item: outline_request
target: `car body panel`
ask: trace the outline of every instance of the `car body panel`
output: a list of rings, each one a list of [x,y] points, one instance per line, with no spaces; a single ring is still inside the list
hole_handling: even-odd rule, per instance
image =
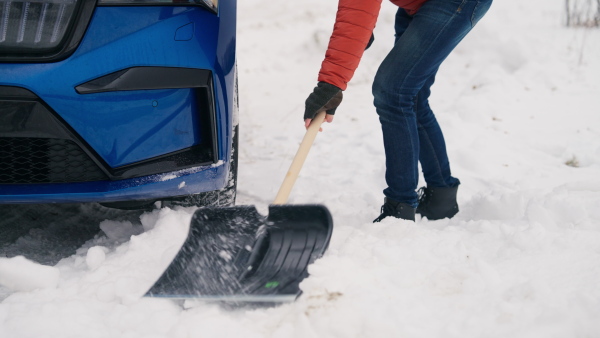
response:
[[[198,104],[191,88],[121,91],[87,94],[78,94],[74,87],[128,67],[178,67],[210,70],[213,75],[215,117],[216,163],[177,171],[124,180],[53,184],[0,184],[0,203],[74,202],[85,201],[112,201],[169,197],[222,189],[227,181],[233,126],[233,112],[235,53],[235,29],[236,1],[221,1],[218,16],[199,7],[161,6],[101,6],[96,8],[80,45],[70,57],[59,62],[39,63],[0,63],[0,86],[14,86],[27,89],[36,94],[90,146],[110,167],[115,168],[169,154],[202,142],[204,136],[199,125]]]

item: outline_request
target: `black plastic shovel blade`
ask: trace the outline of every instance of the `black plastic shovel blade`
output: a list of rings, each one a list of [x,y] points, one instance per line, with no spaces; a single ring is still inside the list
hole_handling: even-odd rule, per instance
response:
[[[321,205],[270,205],[268,218],[260,215],[254,206],[242,206],[223,208],[202,208],[197,210],[192,219],[188,237],[174,260],[151,289],[147,292],[146,296],[182,299],[194,298],[198,299],[233,302],[283,302],[295,300],[300,295],[299,283],[308,275],[307,266],[323,255],[328,246],[333,228],[332,218],[327,208]]]

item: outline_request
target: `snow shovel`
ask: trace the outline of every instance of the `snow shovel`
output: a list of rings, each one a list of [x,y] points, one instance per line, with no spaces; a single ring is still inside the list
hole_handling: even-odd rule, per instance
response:
[[[155,284],[151,287],[145,296],[181,299],[194,299],[240,303],[249,302],[287,302],[295,300],[300,294],[299,283],[308,275],[307,266],[323,255],[328,246],[333,228],[332,217],[324,205],[285,205],[304,161],[325,117],[325,111],[317,115],[307,130],[296,155],[273,203],[269,207],[268,218],[259,214],[254,206],[214,207],[199,208],[193,216],[187,239],[173,261]]]

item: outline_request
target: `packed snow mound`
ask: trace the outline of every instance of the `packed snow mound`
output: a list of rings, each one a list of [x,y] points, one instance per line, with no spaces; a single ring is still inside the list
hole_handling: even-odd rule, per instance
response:
[[[0,258],[0,285],[8,288],[14,291],[20,291],[24,292],[31,291],[38,289],[56,288],[59,282],[60,272],[58,268],[39,264],[29,260],[22,256],[10,258]]]

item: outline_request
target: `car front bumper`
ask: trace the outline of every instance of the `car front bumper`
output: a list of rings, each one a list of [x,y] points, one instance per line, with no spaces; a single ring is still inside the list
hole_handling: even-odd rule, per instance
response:
[[[29,184],[0,184],[0,203],[91,202],[106,202],[145,199],[159,199],[222,189],[227,183],[233,125],[233,110],[235,50],[235,2],[225,2],[218,15],[192,7],[96,7],[80,45],[70,57],[56,62],[0,63],[0,86],[21,88],[35,94],[97,158],[95,162],[104,164],[108,178],[94,181]],[[136,88],[81,92],[77,88],[127,69],[151,68],[204,70],[210,73],[212,120],[198,118],[199,105],[194,87]],[[158,159],[167,159],[164,163],[169,162],[172,156],[207,143],[208,138],[211,144],[203,159],[170,165],[156,165],[148,171],[132,170]]]

